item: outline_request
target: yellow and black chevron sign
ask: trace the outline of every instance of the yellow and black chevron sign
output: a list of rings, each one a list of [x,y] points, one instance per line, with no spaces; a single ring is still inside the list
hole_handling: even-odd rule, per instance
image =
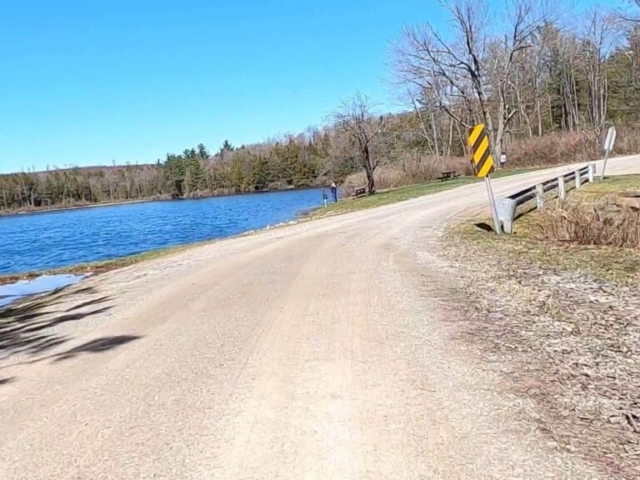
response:
[[[469,143],[472,153],[472,161],[475,173],[477,177],[483,178],[494,172],[494,160],[490,152],[489,139],[486,132],[484,124],[478,124],[470,129],[469,138]]]

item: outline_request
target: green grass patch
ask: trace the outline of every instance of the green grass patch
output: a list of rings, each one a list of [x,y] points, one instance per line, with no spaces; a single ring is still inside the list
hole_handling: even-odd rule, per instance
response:
[[[514,265],[538,265],[551,269],[585,272],[602,279],[625,285],[635,284],[640,277],[640,252],[632,249],[621,249],[610,247],[585,246],[553,243],[538,241],[524,235],[522,231],[513,235],[496,235],[477,226],[475,221],[451,227],[450,233],[457,237],[459,241],[473,243],[479,252],[487,252],[482,261],[490,262],[492,255],[499,255]],[[479,223],[491,225],[492,219],[482,219]]]
[[[473,183],[477,180],[472,177],[462,177],[457,179],[443,182],[438,181],[386,190],[384,191],[379,191],[374,195],[362,197],[357,199],[353,198],[346,198],[341,200],[335,204],[331,204],[326,208],[320,208],[314,211],[310,214],[310,218],[316,218],[372,208],[399,202],[447,190],[464,185]]]
[[[541,222],[548,221],[548,217],[536,210],[523,216],[516,221],[513,235],[496,235],[481,228],[477,225],[492,225],[492,219],[482,219],[456,226],[451,228],[451,233],[463,241],[472,243],[481,251],[490,252],[489,257],[496,252],[514,262],[522,262],[565,270],[586,272],[602,279],[622,284],[636,283],[640,277],[640,251],[636,249],[594,245],[581,245],[565,242],[560,242],[534,238],[533,232]],[[579,190],[572,190],[568,195],[568,202],[596,202],[606,196],[640,192],[640,175],[624,175],[609,178],[604,181],[586,185]],[[558,201],[547,201],[545,209],[558,208]]]
[[[629,174],[610,177],[606,177],[604,181],[598,181],[584,185],[582,189],[571,192],[581,197],[596,196],[602,196],[612,194],[639,193],[640,191],[640,175],[636,174]]]
[[[497,179],[511,176],[521,174],[533,172],[549,168],[552,168],[547,166],[548,167],[538,167],[518,169],[506,169],[508,168],[498,170],[494,172],[491,176],[492,179]]]
[[[385,190],[379,190],[375,195],[362,197],[357,199],[349,198],[342,199],[336,204],[331,204],[326,208],[320,208],[310,213],[309,218],[317,218],[372,208],[399,202],[441,192],[462,186],[478,182],[483,180],[473,177],[461,177],[457,179],[446,181],[434,181],[421,184],[408,186]],[[538,169],[532,168],[530,169],[502,169],[495,172],[491,178],[502,178],[518,174],[527,173]]]

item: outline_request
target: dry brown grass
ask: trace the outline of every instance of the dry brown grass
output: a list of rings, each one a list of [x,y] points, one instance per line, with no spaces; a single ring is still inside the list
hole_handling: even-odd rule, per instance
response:
[[[602,159],[603,154],[602,147],[606,130],[599,137],[592,133],[579,132],[553,133],[540,137],[516,140],[507,150],[507,169],[525,169]],[[423,183],[437,179],[440,172],[453,170],[462,175],[474,175],[468,157],[437,157],[423,154],[416,151],[401,152],[400,157],[380,166],[374,174],[377,189],[387,189]],[[617,127],[617,138],[614,155],[640,154],[640,125]],[[350,195],[354,189],[366,185],[366,178],[363,171],[347,176],[342,185],[345,194]]]
[[[548,134],[542,137],[535,137],[531,139],[517,140],[508,150],[508,158],[509,166],[515,168],[524,168],[538,166],[555,165],[600,159],[603,154],[602,147],[606,130],[598,137],[592,133],[574,132]],[[640,125],[629,125],[617,128],[617,138],[614,154],[619,155],[627,155],[640,153]]]
[[[568,163],[592,160],[600,156],[598,145],[594,138],[582,133],[566,133],[562,134],[549,134],[542,137],[535,137],[531,139],[519,141],[510,148],[508,154],[508,161],[510,166],[521,167],[527,167]]]
[[[629,205],[621,204],[616,197],[609,197],[590,202],[581,201],[577,202],[562,202],[555,208],[549,208],[539,213],[537,221],[531,224],[531,234],[535,239],[543,241],[568,242],[580,245],[607,246],[622,248],[640,248],[640,210],[636,207]]]
[[[585,185],[581,190],[572,192],[566,201],[553,201],[544,209],[522,219],[516,229],[517,233],[548,246],[555,245],[569,245],[577,248],[581,246],[606,247],[613,251],[618,248],[621,256],[625,249],[640,250],[640,175],[624,175],[611,177],[605,181]]]
[[[640,125],[629,125],[631,126],[618,127],[617,130],[618,133],[615,148],[615,153],[619,155],[631,155],[640,153]]]
[[[382,165],[373,173],[376,181],[376,188],[380,190],[418,184],[436,180],[440,173],[444,171],[454,171],[463,176],[472,175],[473,173],[469,160],[462,157],[444,157],[426,156],[413,152],[407,152],[396,162]],[[342,186],[344,192],[348,195],[356,188],[366,185],[366,178],[363,171],[347,176]]]

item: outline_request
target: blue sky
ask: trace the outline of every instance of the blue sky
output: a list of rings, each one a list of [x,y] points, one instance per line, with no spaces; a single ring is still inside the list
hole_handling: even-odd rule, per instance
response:
[[[403,24],[429,21],[440,24],[445,20],[436,0],[400,0],[394,1],[212,0],[117,0],[95,2],[59,0],[5,1],[0,10],[0,172],[55,166],[137,163],[145,163],[202,142],[215,151],[226,138],[236,145],[256,142],[279,133],[302,131],[307,126],[319,124],[339,101],[359,90],[388,105],[395,103],[385,80],[389,76],[386,64],[390,41],[397,37]]]

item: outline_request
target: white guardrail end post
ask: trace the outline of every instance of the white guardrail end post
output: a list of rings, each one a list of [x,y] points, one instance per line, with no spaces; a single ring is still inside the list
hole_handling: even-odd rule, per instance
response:
[[[536,184],[536,199],[537,209],[542,209],[544,206],[544,187],[542,184],[538,184],[537,186]]]
[[[575,183],[576,189],[580,189],[581,187],[581,182],[582,184],[580,170],[576,170],[575,173]]]
[[[498,198],[496,204],[497,211],[499,220],[502,226],[503,231],[508,234],[513,234],[513,225],[515,218],[516,209],[517,205],[516,201],[510,198]]]
[[[588,181],[591,183],[593,183],[595,179],[595,175],[596,165],[594,164],[589,164],[588,167]]]
[[[558,188],[558,198],[563,202],[566,198],[566,187],[565,180],[564,176],[559,176],[557,180]]]

